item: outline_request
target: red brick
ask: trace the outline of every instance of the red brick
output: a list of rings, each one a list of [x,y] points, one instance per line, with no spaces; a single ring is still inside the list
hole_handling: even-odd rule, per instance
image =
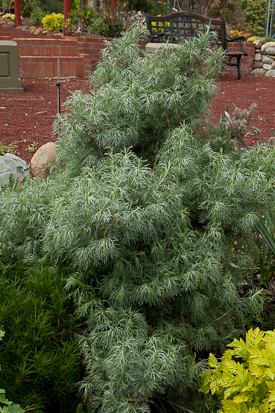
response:
[[[65,56],[69,56],[69,46],[62,46],[62,55]]]
[[[38,65],[38,78],[45,78],[46,76],[46,69],[45,62],[41,62],[39,58]]]
[[[46,55],[49,56],[54,56],[54,45],[52,44],[48,45],[47,46],[46,51]]]
[[[69,63],[67,59],[65,60],[66,59],[62,60],[61,66],[61,70],[60,75],[62,77],[69,77],[70,70],[69,69]]]
[[[19,53],[19,56],[23,56],[24,54],[24,46],[23,45],[19,45],[18,49]]]
[[[77,54],[77,46],[75,45],[71,45],[69,48],[69,56],[76,56]]]
[[[53,62],[51,61],[49,61],[45,63],[46,67],[46,76],[49,78],[53,78],[53,73],[54,75],[53,68]]]
[[[30,67],[30,78],[35,79],[38,77],[38,65],[37,58],[36,60],[35,58],[31,60]]]
[[[77,75],[77,63],[74,59],[74,61],[71,61],[69,67],[69,76],[72,77],[76,77]]]
[[[24,79],[29,79],[30,77],[30,65],[29,61],[22,61],[22,76],[20,76]]]
[[[78,62],[77,65],[77,71],[76,76],[79,77],[83,77],[84,73],[84,67],[83,62]]]
[[[40,48],[40,56],[47,56],[48,54],[48,45],[41,45]]]
[[[63,51],[63,47],[60,45],[55,45],[54,48],[54,55],[57,56],[64,56]]]
[[[92,46],[92,50],[97,50],[95,51],[101,50],[107,47],[105,46],[107,45],[97,44],[93,44]]]
[[[40,46],[36,44],[35,45],[31,45],[30,55],[31,54],[33,56],[39,56],[40,54]]]

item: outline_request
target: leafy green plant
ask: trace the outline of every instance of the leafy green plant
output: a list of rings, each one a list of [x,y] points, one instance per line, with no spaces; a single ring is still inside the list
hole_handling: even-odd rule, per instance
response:
[[[241,0],[241,6],[245,13],[246,24],[251,26],[250,32],[254,34],[253,35],[259,36],[263,36],[264,34],[264,30],[266,14],[267,2],[266,0],[256,0],[258,1],[250,0]]]
[[[46,16],[46,12],[45,12],[38,6],[36,7],[34,7],[30,15],[31,20],[36,24],[42,24],[42,19]]]
[[[42,0],[40,7],[41,7],[44,12],[51,13],[55,13],[60,14],[58,13],[63,13],[63,1],[57,0]]]
[[[81,20],[84,25],[84,26],[88,26],[92,25],[94,21],[98,16],[94,9],[90,7],[86,6],[83,6],[82,9],[81,16]],[[79,14],[79,5],[77,5],[77,7],[72,10],[69,17],[70,17],[70,20],[71,24],[76,25],[78,24]]]
[[[6,153],[10,153],[17,154],[17,152],[18,146],[16,144],[4,145],[0,144],[0,154],[3,155]]]
[[[250,329],[246,336],[246,341],[234,339],[232,343],[228,345],[231,349],[225,351],[219,362],[214,355],[210,353],[209,362],[210,369],[203,372],[202,377],[203,383],[200,389],[201,392],[207,393],[211,392],[212,395],[216,395],[221,402],[221,407],[218,411],[224,413],[261,412],[263,413],[273,411],[275,407],[274,343],[275,335],[275,331],[269,331],[263,332],[258,328],[254,330]]]
[[[0,389],[0,412],[3,413],[24,413],[24,410],[18,405],[16,405],[14,404],[5,397],[5,393],[6,393],[4,389]],[[0,340],[1,342],[3,338],[5,334],[5,333],[3,330],[0,330]],[[0,368],[1,370],[1,365]]]
[[[37,148],[36,148],[38,144],[38,143],[34,141],[33,143],[28,146],[25,150],[25,151],[34,152],[35,152]]]
[[[47,30],[58,30],[58,31],[62,30],[64,23],[64,15],[60,13],[56,14],[57,13],[52,13],[52,14],[44,16],[42,19],[42,23],[44,28]]]
[[[257,226],[256,236],[258,245],[260,250],[259,259],[260,274],[262,282],[269,282],[273,275],[275,271],[275,235],[275,223],[274,212],[269,211],[265,213],[260,221]],[[260,237],[261,234],[262,240]]]

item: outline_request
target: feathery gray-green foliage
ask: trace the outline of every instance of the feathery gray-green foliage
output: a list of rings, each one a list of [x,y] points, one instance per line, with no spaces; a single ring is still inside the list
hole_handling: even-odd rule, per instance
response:
[[[66,164],[66,170],[78,175],[83,165],[93,165],[99,157],[101,158],[106,148],[110,148],[114,151],[118,152],[130,147],[146,158],[151,157],[165,140],[168,132],[174,128],[179,126],[185,121],[189,122],[204,115],[216,91],[216,87],[212,81],[220,71],[221,63],[221,51],[211,51],[208,33],[203,34],[198,41],[185,42],[171,49],[168,45],[164,45],[163,49],[150,57],[141,58],[138,44],[139,32],[137,27],[133,32],[126,32],[123,39],[114,39],[112,43],[107,46],[103,54],[103,61],[96,70],[92,79],[94,87],[94,94],[88,94],[84,96],[81,92],[75,94],[67,102],[66,108],[68,115],[61,120],[61,136],[59,140],[59,161]]]
[[[3,261],[24,259],[29,263],[49,260],[57,267],[64,263],[73,271],[67,282],[67,293],[75,302],[78,318],[86,320],[86,329],[77,337],[87,372],[79,387],[89,413],[146,413],[162,396],[168,412],[173,411],[170,400],[183,405],[183,398],[194,386],[201,366],[195,354],[224,346],[242,331],[245,313],[250,312],[258,318],[263,299],[259,291],[251,291],[248,296],[241,298],[237,291],[253,260],[253,232],[262,212],[274,209],[275,189],[275,150],[259,147],[247,152],[237,151],[223,128],[215,127],[210,138],[201,137],[198,129],[193,132],[199,118],[205,117],[216,89],[214,82],[221,66],[221,51],[211,50],[209,33],[173,48],[165,45],[159,53],[147,58],[139,57],[138,33],[137,29],[109,45],[93,78],[95,88],[92,94],[74,93],[67,103],[67,113],[57,120],[62,128],[58,146],[58,173],[48,181],[37,180],[11,190],[0,191],[0,254]]]

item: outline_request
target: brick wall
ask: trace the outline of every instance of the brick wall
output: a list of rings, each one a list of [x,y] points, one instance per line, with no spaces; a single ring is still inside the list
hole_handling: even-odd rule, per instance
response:
[[[101,60],[102,50],[106,47],[105,41],[112,41],[112,38],[95,38],[73,37],[68,36],[63,39],[31,38],[19,38],[13,39],[18,43],[20,60],[20,74],[21,78],[49,78],[58,77],[58,56],[59,58],[59,74],[60,78],[75,77],[89,77],[96,67],[97,63]],[[248,52],[248,56],[241,57],[241,68],[242,74],[247,74],[252,72],[255,52],[255,45],[249,42],[245,44],[244,49]],[[229,73],[236,74],[237,68],[233,67],[225,66],[225,73]],[[140,44],[141,53],[145,49],[146,41],[142,40]],[[229,48],[236,49],[239,47],[239,43],[231,43]],[[13,40],[8,36],[2,36],[0,40]]]

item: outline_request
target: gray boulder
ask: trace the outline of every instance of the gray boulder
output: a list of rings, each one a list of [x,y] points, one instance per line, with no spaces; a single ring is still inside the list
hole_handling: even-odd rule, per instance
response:
[[[262,58],[262,62],[265,64],[271,65],[273,63],[273,59],[267,56],[263,55]]]
[[[265,75],[267,77],[275,77],[275,70],[268,70]]]
[[[27,163],[23,160],[15,155],[13,154],[7,153],[5,154],[0,156],[0,188],[4,187],[4,186],[9,184],[9,178],[12,173],[14,177],[14,178],[19,180],[19,181],[23,179],[25,176],[29,176],[29,167]]]
[[[266,43],[261,46],[261,51],[263,52],[267,50],[265,49],[271,48],[275,48],[275,42],[268,42]]]
[[[258,76],[265,76],[266,72],[267,74],[266,70],[265,70],[262,68],[257,68],[255,69],[250,73]]]
[[[265,50],[266,54],[275,56],[275,47],[270,47]]]

